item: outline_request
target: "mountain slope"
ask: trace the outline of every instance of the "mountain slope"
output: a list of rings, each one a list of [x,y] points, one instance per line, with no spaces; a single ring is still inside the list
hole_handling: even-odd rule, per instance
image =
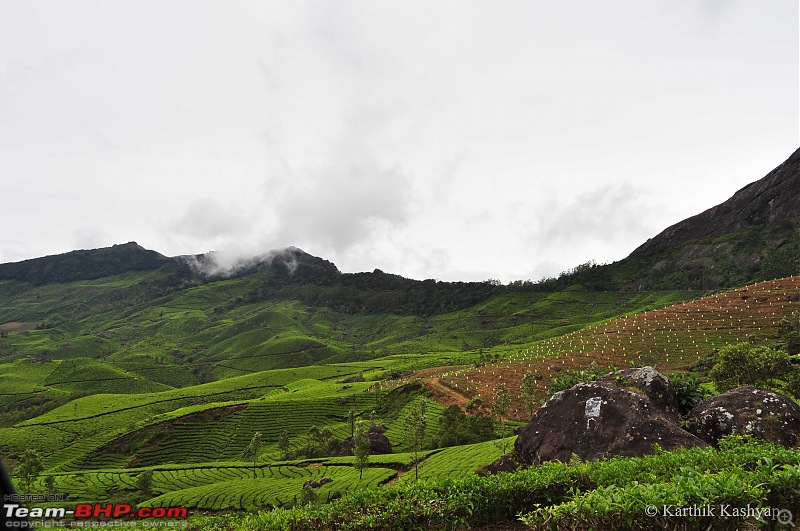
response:
[[[668,228],[633,251],[626,261],[640,264],[645,267],[630,279],[642,286],[664,288],[683,286],[696,289],[712,289],[741,285],[751,281],[765,280],[797,274],[800,266],[800,150],[796,150],[790,158],[763,178],[743,188],[723,203]]]
[[[661,252],[697,239],[706,238],[717,238],[724,235],[762,225],[773,224],[789,229],[797,230],[800,223],[800,148],[784,162],[763,178],[744,187],[723,203],[678,223],[668,228],[633,251],[631,257],[644,256]]]
[[[670,290],[679,289],[708,290],[741,286],[748,283],[792,276],[800,273],[800,148],[787,160],[761,179],[741,189],[725,202],[669,227],[637,248],[625,259],[606,265],[585,264],[533,288],[552,292],[576,283],[592,291],[619,290]]]
[[[134,241],[106,248],[89,250],[77,250],[62,254],[43,257],[12,263],[0,264],[0,280],[17,280],[37,285],[60,282],[68,282],[80,280],[89,280],[121,274],[130,271],[138,271],[153,270],[170,263],[170,259],[154,251],[145,249]]]

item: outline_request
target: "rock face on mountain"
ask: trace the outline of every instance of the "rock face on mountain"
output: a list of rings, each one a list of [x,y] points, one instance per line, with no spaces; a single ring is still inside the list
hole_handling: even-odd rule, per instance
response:
[[[740,387],[702,401],[689,413],[688,422],[690,431],[700,438],[714,445],[723,437],[734,433],[749,434],[790,447],[795,446],[800,440],[800,406],[789,398],[771,391],[750,387]]]
[[[666,379],[651,368],[633,370],[630,376],[636,376],[640,385],[649,387],[661,404],[656,403],[636,385],[626,384],[625,375],[617,379],[612,375],[602,381],[579,384],[568,390],[557,393],[533,415],[531,422],[521,431],[515,445],[517,460],[528,465],[535,465],[550,461],[569,461],[573,454],[584,460],[594,460],[607,455],[640,456],[652,452],[655,443],[668,450],[688,446],[708,446],[705,442],[681,428],[669,402],[668,391],[656,391],[655,383]]]
[[[632,256],[655,252],[700,238],[713,238],[753,226],[769,223],[786,223],[797,229],[800,212],[800,148],[784,162],[763,178],[744,187],[727,201],[704,212],[680,222],[668,228],[633,251]]]
[[[800,255],[800,148],[784,162],[763,178],[744,187],[725,202],[669,227],[637,248],[624,260],[612,266],[622,280],[638,288],[680,288],[709,289],[739,285],[755,280],[764,280],[797,274],[797,259]]]

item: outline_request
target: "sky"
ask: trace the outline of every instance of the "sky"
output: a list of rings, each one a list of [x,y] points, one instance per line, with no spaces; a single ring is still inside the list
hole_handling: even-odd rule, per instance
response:
[[[763,177],[800,146],[799,9],[796,0],[478,0],[176,1],[0,1],[0,263],[133,241],[168,256],[217,251],[222,264],[290,245],[329,260],[346,272],[381,270],[412,278],[468,281],[541,279],[588,261],[614,262],[670,225],[720,203],[747,184]]]

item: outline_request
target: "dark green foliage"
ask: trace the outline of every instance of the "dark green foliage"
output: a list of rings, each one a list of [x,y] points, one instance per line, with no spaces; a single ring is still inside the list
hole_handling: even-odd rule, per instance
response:
[[[255,432],[249,444],[242,452],[242,459],[247,460],[253,460],[253,477],[256,478],[256,466],[263,443],[262,437],[260,432]]]
[[[614,369],[605,370],[601,370],[599,366],[593,362],[589,368],[577,371],[573,371],[554,378],[551,383],[548,393],[551,397],[555,393],[569,389],[575,385],[596,380]]]
[[[776,379],[784,378],[794,370],[786,352],[782,350],[777,350],[762,346],[755,346],[749,343],[739,343],[725,346],[716,354],[716,362],[709,375],[715,383],[718,390],[723,391],[737,387],[747,385],[762,387],[771,387]]]
[[[328,307],[348,314],[369,313],[387,313],[428,316],[454,311],[472,306],[504,291],[504,287],[486,282],[441,282],[433,280],[418,281],[380,272],[366,273],[343,273],[311,267],[301,262],[293,275],[273,273],[269,281],[242,297],[240,303],[249,303],[271,299],[283,300],[292,299],[311,305]]]
[[[46,475],[44,478],[43,482],[46,490],[48,494],[50,494],[54,493],[55,485],[55,480],[54,476],[50,475]]]
[[[505,439],[506,433],[508,411],[511,404],[511,399],[509,390],[504,384],[500,384],[495,390],[491,406],[492,416],[495,421],[500,423],[501,431],[499,434],[500,440],[499,439],[500,449],[506,454],[508,441]]]
[[[288,430],[284,430],[281,434],[277,442],[277,447],[280,453],[280,459],[285,460],[289,458],[290,454],[290,435]]]
[[[301,506],[312,507],[319,505],[319,494],[316,489],[310,486],[304,486],[301,492],[299,503]]]
[[[359,480],[361,480],[363,476],[363,470],[368,466],[370,453],[369,424],[362,420],[358,422],[355,430],[354,441],[354,468],[359,471]]]
[[[20,464],[16,470],[16,474],[20,477],[24,489],[24,493],[30,493],[30,489],[32,484],[39,475],[44,469],[41,457],[37,451],[32,449],[28,449],[23,454],[20,460]]]
[[[440,430],[435,443],[436,447],[447,447],[482,442],[493,438],[491,417],[484,415],[467,415],[458,405],[454,404],[446,408],[439,419]]]
[[[41,415],[66,404],[81,397],[91,394],[89,391],[81,391],[69,395],[51,396],[44,395],[37,397],[32,397],[21,403],[18,402],[0,406],[0,427],[12,426],[18,422]]]
[[[333,455],[337,452],[341,442],[336,438],[328,427],[324,427],[321,429],[317,426],[311,426],[308,431],[306,442],[304,446],[297,450],[295,456],[303,456],[307,458],[315,458]]]
[[[419,453],[424,443],[427,426],[426,412],[427,404],[424,399],[417,399],[410,407],[409,412],[406,418],[405,433],[405,441],[410,449],[413,456],[415,472],[415,478],[418,479],[418,475]]]
[[[0,280],[17,280],[31,283],[35,285],[93,279],[117,275],[129,271],[154,270],[171,263],[172,259],[165,257],[154,251],[146,250],[134,242],[119,244],[108,248],[74,251],[64,254],[32,259],[14,263],[0,264]]]
[[[537,388],[537,379],[535,375],[529,371],[526,371],[521,382],[521,391],[524,405],[529,418],[531,417],[536,409],[536,404],[535,395]]]
[[[800,310],[796,310],[786,317],[782,317],[778,324],[778,332],[780,337],[787,338],[795,337],[800,335]]]
[[[147,496],[152,496],[153,470],[146,470],[138,475],[136,481],[136,488],[143,494]]]
[[[678,412],[682,416],[686,416],[705,396],[700,382],[696,377],[682,374],[671,374],[670,379],[676,391],[677,395]]]

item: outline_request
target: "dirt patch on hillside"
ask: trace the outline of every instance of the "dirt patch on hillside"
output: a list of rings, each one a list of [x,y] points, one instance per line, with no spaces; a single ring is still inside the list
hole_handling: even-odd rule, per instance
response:
[[[21,332],[36,329],[37,323],[11,322],[6,323],[0,324],[0,330],[8,332]]]
[[[464,409],[470,400],[470,398],[459,391],[450,387],[437,378],[423,378],[421,381],[425,387],[433,393],[432,399],[446,407],[455,404]]]

